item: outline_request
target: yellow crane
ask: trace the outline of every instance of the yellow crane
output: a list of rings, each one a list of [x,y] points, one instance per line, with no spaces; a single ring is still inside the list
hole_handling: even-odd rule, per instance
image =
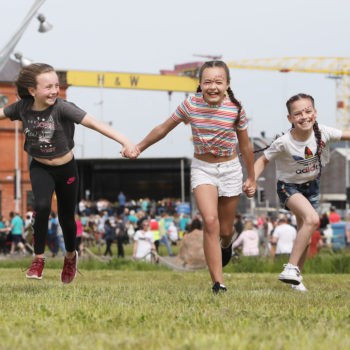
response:
[[[284,73],[291,72],[319,73],[326,74],[335,79],[336,83],[336,123],[337,127],[343,130],[346,129],[350,129],[350,58],[328,57],[287,57],[285,58],[249,59],[229,61],[227,63],[230,68],[249,69],[268,70],[279,71]]]
[[[108,72],[100,71],[84,71],[66,70],[64,71],[57,71],[60,78],[60,82],[69,86],[94,87],[113,88],[141,90],[155,90],[166,91],[189,92],[195,91],[198,85],[198,79],[190,76],[168,75],[145,74],[135,73]]]

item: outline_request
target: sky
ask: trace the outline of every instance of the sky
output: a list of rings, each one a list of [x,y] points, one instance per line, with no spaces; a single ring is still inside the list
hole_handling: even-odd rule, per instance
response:
[[[46,62],[61,70],[82,70],[158,74],[161,69],[173,69],[174,65],[206,59],[197,58],[193,54],[212,55],[222,55],[225,62],[240,59],[287,57],[350,57],[350,2],[343,0],[223,0],[219,2],[204,0],[176,0],[121,1],[107,0],[92,1],[80,0],[47,0],[37,12],[44,14],[54,28],[48,33],[38,33],[38,20],[33,18],[14,51],[36,62]],[[269,138],[289,129],[285,101],[295,93],[304,92],[314,96],[320,123],[335,127],[336,104],[335,81],[322,74],[231,69],[231,86],[236,96],[242,103],[249,119],[249,136],[259,136],[263,130]],[[165,121],[185,98],[185,93],[173,93],[170,101],[167,92],[69,87],[66,99],[73,102],[97,119],[106,122],[137,144],[153,127]],[[120,158],[120,145],[82,126],[77,126],[75,137],[75,154],[77,158]],[[193,153],[190,127],[180,124],[165,138],[145,151],[141,157],[191,157]],[[0,49],[4,46],[23,20],[35,0],[1,0]]]

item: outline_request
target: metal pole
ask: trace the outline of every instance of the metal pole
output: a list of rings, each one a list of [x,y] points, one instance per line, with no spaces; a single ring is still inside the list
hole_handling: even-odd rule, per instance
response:
[[[101,116],[101,121],[103,124],[104,118],[104,111],[103,107],[104,103],[103,94],[104,76],[103,74],[100,74],[98,78],[99,79],[100,87],[100,95],[101,99],[100,102],[101,110],[100,108]],[[101,157],[102,159],[104,154],[103,141],[103,136],[101,133],[100,137],[101,147]]]
[[[36,0],[34,4],[23,21],[21,26],[13,35],[2,49],[1,48],[0,55],[0,71],[3,70],[4,66],[5,66],[9,59],[11,54],[28,26],[31,20],[35,15],[38,9],[42,6],[45,1],[46,0]]]
[[[19,204],[21,197],[21,172],[19,168],[19,161],[18,142],[18,121],[15,121],[15,192],[16,190],[15,197],[15,209],[16,213],[19,213]]]
[[[184,172],[184,159],[182,159],[180,160],[181,174],[181,202],[184,203],[185,201],[185,189]]]

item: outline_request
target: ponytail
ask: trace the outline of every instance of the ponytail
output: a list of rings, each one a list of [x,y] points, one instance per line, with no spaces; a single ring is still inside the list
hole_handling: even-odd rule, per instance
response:
[[[318,158],[320,170],[318,176],[319,179],[321,177],[322,167],[321,157],[323,146],[324,148],[324,142],[322,141],[322,137],[321,132],[319,128],[318,122],[315,120],[313,127],[314,132],[317,144],[316,154]]]

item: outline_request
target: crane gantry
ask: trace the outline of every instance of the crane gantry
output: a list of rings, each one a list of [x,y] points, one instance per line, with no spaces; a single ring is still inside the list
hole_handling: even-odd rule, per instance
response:
[[[199,68],[205,62],[192,62],[183,64],[176,65],[174,70],[161,70],[161,75],[155,75],[132,73],[102,72],[74,71],[58,71],[61,81],[68,85],[77,86],[82,86],[130,89],[159,90],[191,92],[195,91],[198,84],[198,76]],[[275,58],[253,59],[236,60],[227,62],[228,68],[243,69],[250,69],[280,71],[284,73],[291,72],[297,72],[325,74],[335,79],[336,85],[336,124],[339,129],[350,129],[350,58],[328,57],[288,57],[284,58]]]
[[[247,59],[230,61],[226,63],[230,68],[268,70],[279,71],[284,73],[291,72],[319,73],[324,74],[328,74],[331,78],[335,78],[336,84],[336,126],[342,130],[350,128],[350,58],[328,57],[287,57],[284,58]]]

